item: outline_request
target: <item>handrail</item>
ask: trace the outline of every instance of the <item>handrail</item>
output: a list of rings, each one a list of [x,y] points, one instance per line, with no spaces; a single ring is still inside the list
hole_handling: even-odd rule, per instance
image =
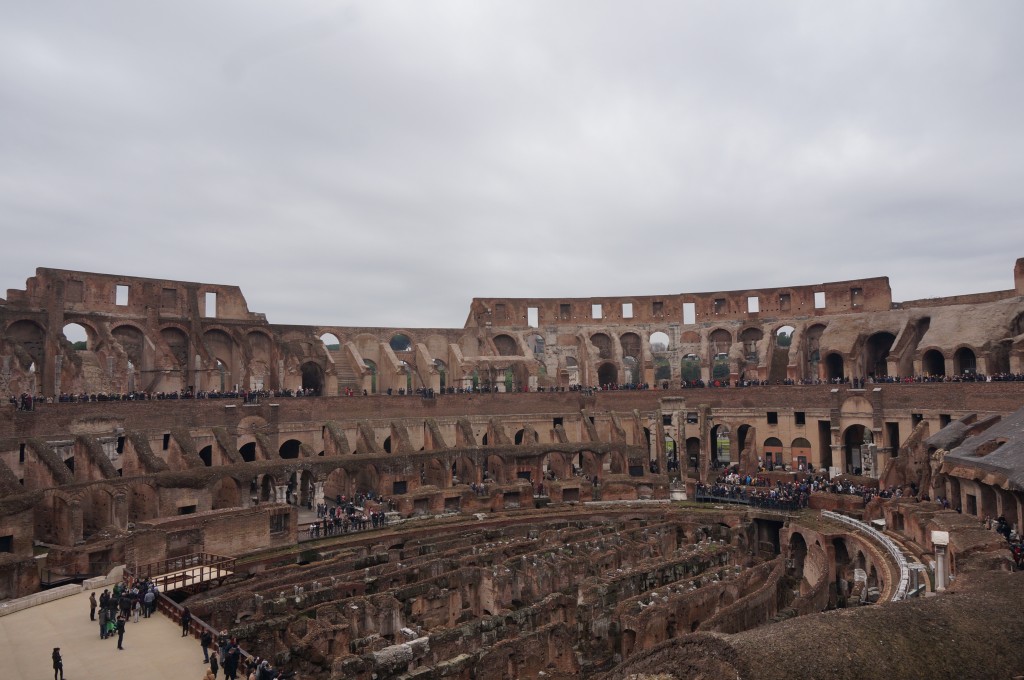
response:
[[[191,554],[136,566],[133,568],[126,566],[126,571],[137,578],[148,580],[160,586],[161,590],[175,590],[199,584],[226,575],[234,570],[235,558],[226,557],[203,552]],[[200,569],[196,575],[190,572],[195,568]],[[216,577],[212,574],[216,569]],[[211,578],[207,579],[208,571]]]
[[[158,592],[156,601],[158,609],[162,611],[171,619],[176,623],[180,623],[185,608],[171,599],[163,592]],[[191,613],[191,620],[189,626],[189,634],[197,638],[201,638],[202,632],[205,630],[210,632],[216,640],[220,634],[220,632],[204,621]],[[248,662],[252,661],[253,657],[250,653],[239,647],[241,657]]]
[[[909,567],[904,555],[897,545],[891,539],[867,524],[842,514],[822,509],[821,516],[838,521],[864,533],[887,549],[896,562],[900,569],[900,580],[890,601],[899,601],[906,598],[909,585]]]

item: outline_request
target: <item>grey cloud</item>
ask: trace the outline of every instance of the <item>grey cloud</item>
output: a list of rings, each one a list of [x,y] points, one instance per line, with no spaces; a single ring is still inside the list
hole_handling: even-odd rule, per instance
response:
[[[272,322],[426,326],[461,325],[472,296],[581,296],[742,289],[889,274],[897,300],[1008,288],[1021,241],[1022,109],[1020,26],[1024,10],[1018,3],[641,3],[326,3],[310,1],[287,3],[23,3],[0,10],[0,288],[19,288],[37,265],[236,284]]]

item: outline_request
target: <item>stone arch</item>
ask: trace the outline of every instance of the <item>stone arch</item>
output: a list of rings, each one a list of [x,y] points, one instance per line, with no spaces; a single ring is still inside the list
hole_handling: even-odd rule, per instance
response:
[[[623,357],[632,357],[637,360],[641,360],[643,356],[642,347],[642,342],[640,336],[636,333],[631,331],[622,334],[619,338]]]
[[[871,453],[866,447],[873,443],[873,436],[869,428],[861,424],[852,424],[844,430],[842,439],[843,445],[845,471],[849,474],[862,474],[866,465],[871,466],[871,462],[866,459]]]
[[[801,470],[801,465],[805,469],[811,463],[812,455],[812,449],[809,440],[803,437],[798,437],[793,440],[791,446],[791,456],[794,466]]]
[[[670,337],[666,332],[658,330],[652,333],[649,337],[649,347],[652,354],[669,351],[672,349]]]
[[[821,351],[821,339],[826,328],[826,324],[813,324],[805,330],[803,334],[804,340],[804,355],[807,367],[806,376],[817,379],[821,373],[819,368],[822,360]]]
[[[239,454],[244,462],[254,462],[257,458],[257,445],[255,441],[249,442],[240,446],[239,450]]]
[[[564,456],[558,452],[547,452],[541,459],[540,465],[542,476],[546,479],[566,480],[572,477],[571,471]]]
[[[484,461],[484,469],[485,481],[501,484],[506,484],[509,480],[504,459],[500,455],[492,454],[486,457]]]
[[[159,517],[159,495],[154,485],[144,482],[139,482],[132,485],[129,498],[128,520],[135,523],[142,522]]]
[[[378,492],[380,483],[380,472],[375,464],[362,465],[359,471],[356,475],[354,481],[354,493],[366,493],[370,491]]]
[[[732,344],[732,334],[729,330],[722,328],[715,328],[709,332],[708,337],[710,358],[714,358],[717,354],[728,354]]]
[[[66,322],[62,330],[62,334],[66,342],[71,345],[73,350],[93,350],[96,348],[97,334],[95,329],[89,321],[81,320],[70,320],[66,318]]]
[[[762,449],[766,466],[784,465],[785,464],[783,443],[778,437],[769,437],[764,440]]]
[[[126,323],[122,323],[111,330],[111,335],[116,342],[120,345],[128,359],[134,366],[141,369],[144,361],[144,352],[147,341],[144,331],[134,324]]]
[[[328,331],[320,334],[319,338],[328,352],[341,350],[341,339],[333,332]]]
[[[328,474],[324,483],[324,494],[327,499],[335,500],[338,496],[347,497],[351,494],[351,490],[349,474],[345,468],[340,467],[333,470]]]
[[[302,444],[298,439],[287,439],[279,448],[279,456],[283,459],[294,459],[299,458]]]
[[[924,352],[922,356],[922,373],[927,376],[945,376],[946,372],[945,367],[945,357],[941,351],[933,348]]]
[[[590,338],[590,342],[598,351],[598,359],[611,360],[614,356],[614,351],[611,337],[604,333],[594,333]]]
[[[187,332],[176,326],[165,326],[160,331],[161,338],[170,351],[170,357],[175,361],[177,368],[184,374],[188,370],[189,366],[190,344]]]
[[[681,374],[681,378],[684,382],[691,383],[700,379],[701,375],[701,364],[699,356],[693,353],[688,353],[681,360],[681,364],[680,368]]]
[[[747,362],[757,363],[759,359],[757,344],[763,339],[764,334],[762,329],[757,327],[747,327],[741,332],[739,337],[743,347],[743,353]]]
[[[311,390],[315,396],[321,396],[323,392],[325,380],[325,372],[323,367],[318,362],[312,361],[306,361],[300,366],[301,376],[301,386],[303,390]]]
[[[618,385],[618,370],[614,363],[610,362],[604,362],[598,366],[598,383],[603,386],[606,385]]]
[[[369,394],[378,394],[378,369],[377,365],[373,360],[364,358],[363,362],[369,372],[370,380],[370,385]]]
[[[497,349],[500,356],[516,356],[519,352],[519,345],[512,336],[503,334],[501,335],[496,335],[494,340],[495,344],[495,349]]]
[[[401,333],[395,333],[389,340],[389,345],[392,350],[397,353],[411,352],[413,348],[413,343],[408,334],[403,332]]]
[[[429,486],[433,486],[439,488],[446,488],[450,486],[450,470],[437,458],[430,458],[423,466],[421,473],[423,483]]]
[[[5,339],[19,346],[29,356],[29,365],[24,365],[24,359],[20,360],[24,369],[30,369],[34,363],[36,375],[41,375],[45,364],[45,330],[40,324],[31,320],[16,320],[9,324],[5,332]],[[26,384],[22,390],[36,392],[36,386]]]
[[[845,373],[843,357],[838,352],[832,352],[825,357],[826,377],[829,380],[841,380],[845,377]]]
[[[102,485],[94,484],[87,488],[88,502],[82,503],[83,515],[83,526],[84,536],[88,537],[104,528],[114,524],[114,499],[111,490]]]
[[[525,435],[525,428],[521,428],[517,430],[514,436],[514,444],[518,446],[522,445]]]
[[[954,375],[974,375],[977,371],[977,359],[974,350],[966,346],[960,346],[954,353],[953,357]]]
[[[713,427],[711,431],[711,458],[712,464],[717,466],[728,465],[731,461],[732,457],[730,436],[731,432],[729,426],[720,424]]]
[[[588,476],[592,479],[599,477],[603,470],[603,464],[599,456],[592,451],[585,450],[577,454],[578,466],[584,475]]]
[[[887,359],[897,336],[887,331],[880,331],[869,336],[865,344],[864,353],[864,369],[865,377],[879,378],[888,376],[888,368]]]
[[[276,486],[278,486],[276,478],[271,474],[267,473],[262,475],[259,479],[258,486],[258,491],[260,502],[274,502],[276,499]]]
[[[478,472],[478,468],[476,462],[467,456],[461,456],[454,462],[455,473],[461,484],[479,483],[481,481]]]
[[[241,485],[236,479],[229,475],[224,475],[214,483],[211,489],[212,505],[213,510],[228,508],[242,507],[242,490]]]
[[[209,467],[213,466],[213,445],[208,445],[199,450],[198,454],[200,458],[203,462],[205,466]]]

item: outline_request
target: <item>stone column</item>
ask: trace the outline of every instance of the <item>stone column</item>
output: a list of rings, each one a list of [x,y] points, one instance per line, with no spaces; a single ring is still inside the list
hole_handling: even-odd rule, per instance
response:
[[[70,502],[71,525],[69,538],[71,545],[76,545],[84,542],[84,518],[80,500],[76,498]]]
[[[324,481],[314,481],[314,495],[313,502],[315,507],[323,503],[324,503]]]
[[[935,551],[936,560],[935,577],[935,592],[943,592],[948,584],[948,548],[949,536],[948,532],[942,531],[932,531],[931,536]]]
[[[287,485],[274,485],[275,493],[275,497],[274,502],[287,504]]]

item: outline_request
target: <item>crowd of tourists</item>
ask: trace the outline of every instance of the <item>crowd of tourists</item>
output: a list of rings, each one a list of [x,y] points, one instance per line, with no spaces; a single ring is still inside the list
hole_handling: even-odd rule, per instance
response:
[[[865,506],[875,497],[888,498],[902,498],[903,490],[900,486],[881,489],[840,478],[831,480],[826,476],[814,473],[813,468],[801,478],[786,482],[780,480],[772,481],[760,475],[740,475],[734,466],[729,471],[718,477],[713,484],[698,483],[696,488],[698,500],[720,499],[763,507],[794,510],[806,507],[812,493],[826,493],[859,496]],[[916,495],[916,489],[912,487],[912,495]]]
[[[1020,570],[1024,567],[1024,541],[1016,526],[1009,523],[1004,516],[1000,516],[994,519],[986,515],[981,521],[982,526],[989,530],[994,531],[1005,539],[1017,569]]]
[[[155,583],[126,576],[124,581],[114,585],[112,589],[104,589],[98,599],[95,592],[90,593],[90,620],[98,623],[100,640],[117,638],[117,649],[124,650],[123,641],[128,622],[139,623],[140,618],[149,618],[156,612],[156,599],[159,591]]]
[[[388,525],[387,513],[383,508],[394,509],[393,501],[379,496],[373,492],[358,494],[354,497],[339,495],[335,498],[335,504],[332,508],[327,502],[316,505],[317,520],[309,525],[308,531],[311,538],[339,535],[371,528],[382,528]],[[366,501],[374,501],[376,509],[365,511]]]

